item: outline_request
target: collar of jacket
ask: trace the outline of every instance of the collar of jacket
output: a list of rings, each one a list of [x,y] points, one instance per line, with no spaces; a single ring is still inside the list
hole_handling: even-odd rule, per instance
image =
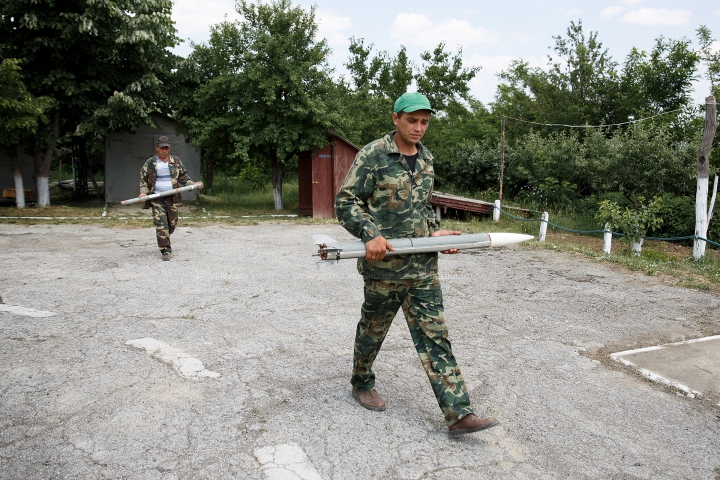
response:
[[[420,172],[424,170],[426,160],[432,160],[433,156],[430,152],[422,143],[418,142],[416,145],[418,150],[418,154],[416,171]],[[402,156],[394,139],[396,131],[394,130],[383,137],[384,147],[387,154],[396,154]]]

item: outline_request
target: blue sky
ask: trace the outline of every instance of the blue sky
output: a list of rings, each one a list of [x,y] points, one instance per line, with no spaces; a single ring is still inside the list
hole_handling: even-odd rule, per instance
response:
[[[697,47],[695,31],[700,25],[709,26],[715,39],[720,39],[720,1],[687,0],[683,2],[662,0],[571,1],[565,0],[532,1],[508,0],[500,2],[436,1],[417,0],[413,2],[311,0],[294,0],[294,4],[309,8],[315,4],[320,36],[327,39],[332,52],[330,63],[338,76],[345,72],[343,65],[348,59],[349,38],[353,37],[365,39],[365,45],[374,44],[377,50],[385,50],[394,55],[402,44],[406,47],[411,60],[418,62],[420,53],[433,49],[442,40],[453,53],[462,45],[464,65],[481,66],[482,70],[470,84],[473,96],[486,103],[493,101],[498,81],[496,74],[505,69],[513,59],[522,58],[534,66],[545,67],[554,36],[564,35],[571,21],[582,20],[584,32],[598,31],[598,38],[614,59],[621,64],[633,46],[649,52],[658,36],[674,39],[689,38]],[[191,50],[188,39],[198,43],[207,41],[210,26],[223,21],[226,15],[231,21],[239,18],[234,9],[234,0],[174,0],[173,15],[178,33],[186,42],[174,50],[185,57]],[[696,81],[694,98],[700,103],[709,93],[709,81]],[[720,50],[720,43],[716,42],[714,47]]]

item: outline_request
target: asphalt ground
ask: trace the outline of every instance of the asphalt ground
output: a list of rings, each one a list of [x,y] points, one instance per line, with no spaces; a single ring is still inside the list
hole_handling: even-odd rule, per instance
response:
[[[406,479],[549,478],[715,479],[720,465],[720,408],[712,390],[694,398],[679,389],[653,382],[611,358],[609,354],[709,336],[720,332],[719,299],[708,293],[677,288],[648,277],[555,251],[517,247],[487,249],[442,256],[440,266],[450,337],[477,414],[497,416],[501,424],[489,430],[451,440],[401,315],[397,317],[376,363],[377,387],[389,405],[384,413],[360,408],[349,392],[352,345],[362,297],[362,282],[351,260],[324,271],[313,266],[311,235],[323,233],[347,241],[351,237],[336,225],[263,224],[243,227],[215,226],[186,228],[181,226],[173,236],[174,259],[161,262],[152,228],[130,229],[76,225],[0,226],[0,478],[95,478]]]

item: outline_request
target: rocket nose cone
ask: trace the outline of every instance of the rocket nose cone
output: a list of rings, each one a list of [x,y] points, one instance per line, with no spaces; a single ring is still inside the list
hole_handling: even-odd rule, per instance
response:
[[[535,237],[531,235],[511,233],[499,232],[497,233],[488,233],[491,242],[490,246],[495,247],[506,246],[521,243],[530,240]]]

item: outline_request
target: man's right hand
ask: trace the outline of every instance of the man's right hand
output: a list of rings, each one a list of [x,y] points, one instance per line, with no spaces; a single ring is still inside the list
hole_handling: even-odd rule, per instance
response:
[[[382,260],[385,256],[387,251],[395,251],[391,244],[381,235],[365,243],[366,249],[366,253],[365,258],[368,260],[375,261]]]
[[[139,196],[139,198],[141,198],[147,195],[146,193],[140,193]]]

